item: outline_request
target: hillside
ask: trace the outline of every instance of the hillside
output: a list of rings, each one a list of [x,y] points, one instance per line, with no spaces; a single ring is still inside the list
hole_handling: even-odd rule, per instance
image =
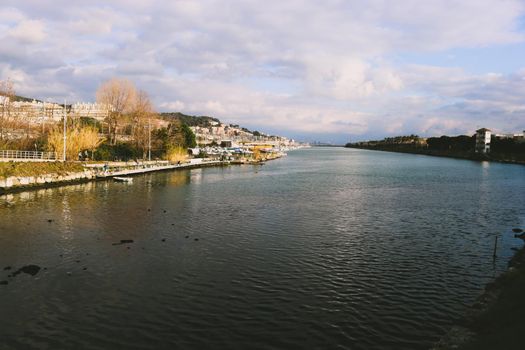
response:
[[[160,117],[165,120],[170,121],[174,119],[178,120],[183,124],[190,126],[210,127],[214,123],[220,123],[219,119],[207,116],[192,116],[188,115],[178,112],[168,112],[166,113],[160,113]]]

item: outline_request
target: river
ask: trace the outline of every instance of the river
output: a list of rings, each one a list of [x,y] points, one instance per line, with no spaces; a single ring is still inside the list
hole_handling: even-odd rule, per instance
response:
[[[102,181],[23,192],[0,197],[0,280],[8,283],[0,285],[0,349],[379,349],[425,349],[432,345],[465,311],[489,282],[505,269],[514,249],[524,244],[513,236],[511,228],[525,226],[525,166],[340,148],[313,148],[289,152],[288,156],[261,166],[248,165],[163,172],[135,177],[132,184]],[[12,274],[27,264],[42,268],[34,276],[26,273]],[[496,260],[491,256],[496,235],[499,239]]]

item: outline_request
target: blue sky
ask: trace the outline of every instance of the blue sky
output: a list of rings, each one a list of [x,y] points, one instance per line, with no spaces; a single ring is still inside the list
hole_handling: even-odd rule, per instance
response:
[[[424,136],[469,134],[481,126],[504,132],[525,130],[525,2],[521,0],[426,0],[310,1],[200,0],[150,1],[140,0],[87,1],[3,0],[0,14],[0,79],[12,79],[19,94],[37,98],[76,101],[94,101],[97,87],[111,77],[126,77],[150,95],[158,111],[178,111],[189,114],[208,115],[253,129],[304,139],[338,143],[403,134],[418,134]]]

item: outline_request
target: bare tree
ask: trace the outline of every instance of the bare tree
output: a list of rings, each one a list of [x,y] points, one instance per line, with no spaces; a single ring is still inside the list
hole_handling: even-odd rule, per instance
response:
[[[143,158],[146,158],[150,136],[151,120],[154,114],[154,110],[148,94],[144,91],[141,90],[137,92],[133,107],[131,114],[133,140],[137,148],[143,151]]]
[[[8,79],[0,82],[0,140],[5,138],[4,137],[5,130],[11,120],[13,112],[13,105],[15,94],[14,86],[13,85],[12,80]]]
[[[113,78],[101,84],[96,93],[96,101],[109,107],[109,111],[107,119],[108,125],[108,135],[112,144],[116,144],[116,137],[118,129],[124,115],[132,110],[137,93],[134,84],[127,79]]]

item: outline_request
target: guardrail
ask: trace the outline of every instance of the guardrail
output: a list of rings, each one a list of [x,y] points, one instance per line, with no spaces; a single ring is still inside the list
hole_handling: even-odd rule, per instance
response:
[[[0,158],[13,159],[29,159],[52,160],[57,160],[57,152],[51,152],[29,151],[7,150],[0,150]]]

